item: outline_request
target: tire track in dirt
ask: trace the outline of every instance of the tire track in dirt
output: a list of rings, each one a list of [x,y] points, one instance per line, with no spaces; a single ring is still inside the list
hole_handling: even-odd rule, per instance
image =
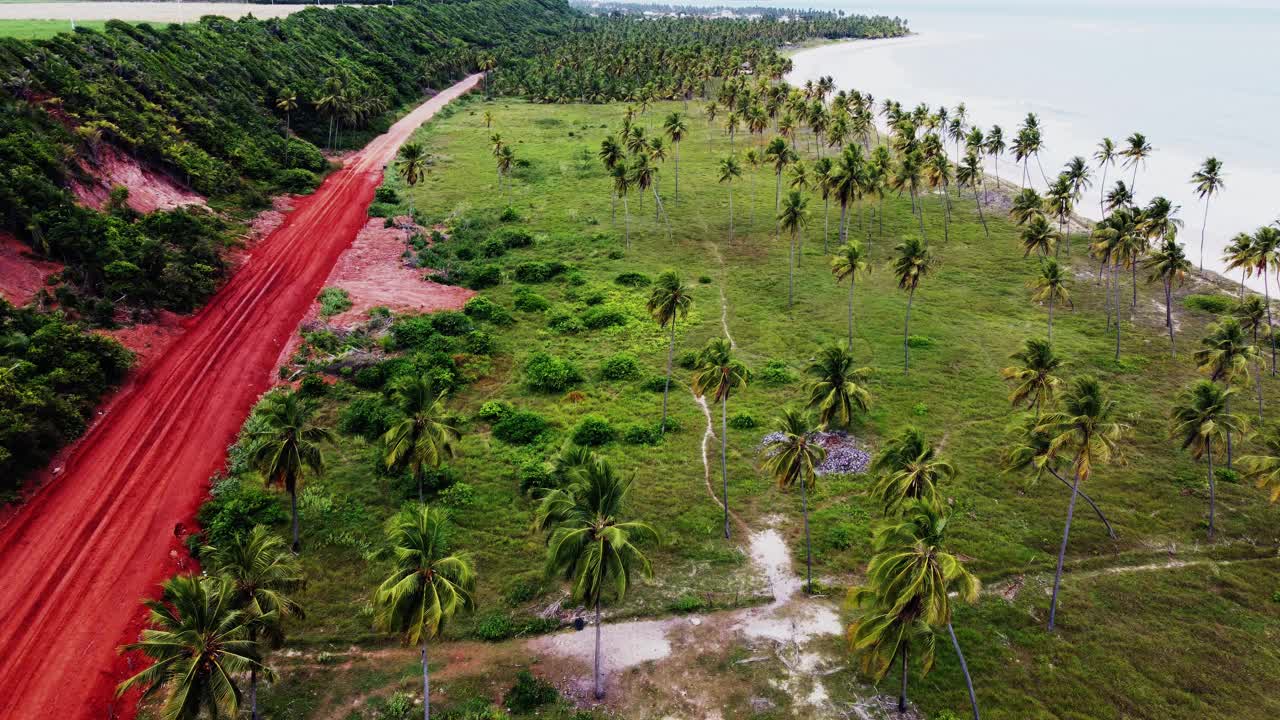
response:
[[[188,523],[207,491],[207,480],[225,461],[225,451],[254,401],[269,388],[269,371],[336,261],[362,227],[382,170],[412,131],[450,101],[475,86],[480,76],[472,76],[423,103],[330,176],[313,195],[301,199],[284,224],[256,246],[243,266],[200,312],[184,322],[184,331],[168,352],[135,374],[122,391],[105,406],[98,422],[70,452],[55,482],[50,477],[0,531],[0,618],[0,717],[130,718],[133,702],[111,702],[113,687],[134,669],[129,660],[116,655],[115,647],[134,638],[144,617],[137,599],[154,592],[159,581],[175,571],[182,551],[173,529],[179,523]]]

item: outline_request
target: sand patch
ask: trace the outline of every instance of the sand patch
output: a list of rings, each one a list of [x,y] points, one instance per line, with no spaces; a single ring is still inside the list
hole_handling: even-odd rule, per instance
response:
[[[0,232],[0,297],[15,305],[20,306],[29,303],[44,286],[47,278],[63,269],[62,264],[37,258],[29,247],[10,234]]]
[[[82,204],[100,210],[106,206],[111,190],[118,185],[129,189],[128,206],[139,213],[173,209],[181,206],[206,204],[203,197],[183,187],[170,175],[145,166],[128,154],[107,143],[99,143],[93,158],[80,160],[80,167],[93,181],[88,183],[73,179],[70,183],[70,188]]]

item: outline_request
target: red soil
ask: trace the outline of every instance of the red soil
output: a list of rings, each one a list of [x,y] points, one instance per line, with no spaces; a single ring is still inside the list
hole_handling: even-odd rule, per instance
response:
[[[139,323],[111,330],[96,331],[114,338],[137,355],[136,365],[143,368],[160,357],[184,332],[185,318],[169,311],[159,311],[152,322]]]
[[[81,167],[97,181],[89,186],[73,180],[70,187],[82,204],[100,209],[106,205],[112,187],[123,186],[129,189],[128,205],[136,211],[145,213],[187,205],[204,204],[206,200],[201,196],[183,188],[168,174],[145,167],[132,157],[109,144],[103,143],[98,147],[96,163],[81,161]]]
[[[325,181],[316,193],[301,200],[282,226],[254,249],[248,262],[187,325],[187,329],[164,355],[142,368],[103,410],[103,416],[69,454],[57,482],[46,482],[0,531],[0,718],[55,717],[64,720],[134,717],[133,702],[111,700],[114,686],[138,666],[115,652],[119,645],[134,639],[145,617],[137,599],[156,592],[158,583],[180,568],[176,525],[188,524],[207,491],[207,481],[224,463],[225,450],[254,401],[269,387],[268,372],[318,292],[334,263],[366,222],[366,211],[385,166],[412,131],[443,105],[477,84],[477,74],[421,105]]]
[[[58,263],[39,259],[35,257],[27,246],[11,235],[0,231],[0,296],[14,305],[24,305],[31,301],[37,293],[45,284],[45,280],[49,275],[59,272],[64,268]]]

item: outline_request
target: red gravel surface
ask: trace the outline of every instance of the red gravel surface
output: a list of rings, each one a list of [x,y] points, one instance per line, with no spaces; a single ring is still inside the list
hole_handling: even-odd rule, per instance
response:
[[[155,592],[162,579],[180,569],[179,524],[187,525],[207,491],[207,479],[223,465],[225,450],[252,404],[269,385],[268,373],[339,257],[366,223],[366,211],[385,165],[413,130],[445,104],[477,84],[476,74],[418,107],[328,178],[316,193],[300,200],[281,226],[253,249],[248,260],[162,355],[143,367],[103,410],[100,419],[68,455],[55,482],[45,482],[0,531],[0,718],[127,719],[135,715],[132,701],[112,701],[113,687],[138,666],[137,660],[118,657],[116,647],[135,638],[144,618],[138,599]]]
[[[24,305],[31,301],[37,293],[44,285],[46,277],[62,270],[62,266],[57,263],[36,258],[27,246],[11,235],[0,231],[0,296],[14,305]]]
[[[74,180],[70,186],[82,204],[100,209],[106,205],[112,187],[123,186],[129,189],[128,205],[136,211],[145,213],[188,205],[204,205],[204,197],[182,187],[170,175],[145,167],[132,157],[111,145],[104,143],[98,147],[96,163],[81,162],[82,168],[97,181],[87,185]]]

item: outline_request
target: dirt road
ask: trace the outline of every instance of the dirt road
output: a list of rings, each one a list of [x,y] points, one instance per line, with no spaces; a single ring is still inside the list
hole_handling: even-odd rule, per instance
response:
[[[253,403],[267,388],[271,368],[337,259],[362,227],[383,167],[413,130],[451,100],[475,86],[480,77],[475,74],[421,105],[332,174],[314,194],[301,200],[281,227],[257,245],[236,276],[187,324],[183,334],[165,355],[140,370],[113,400],[56,474],[0,531],[0,718],[132,718],[132,702],[112,702],[113,687],[133,669],[115,648],[135,638],[143,617],[138,601],[180,567],[175,524],[188,523],[207,490],[207,480],[224,462],[225,451]]]

